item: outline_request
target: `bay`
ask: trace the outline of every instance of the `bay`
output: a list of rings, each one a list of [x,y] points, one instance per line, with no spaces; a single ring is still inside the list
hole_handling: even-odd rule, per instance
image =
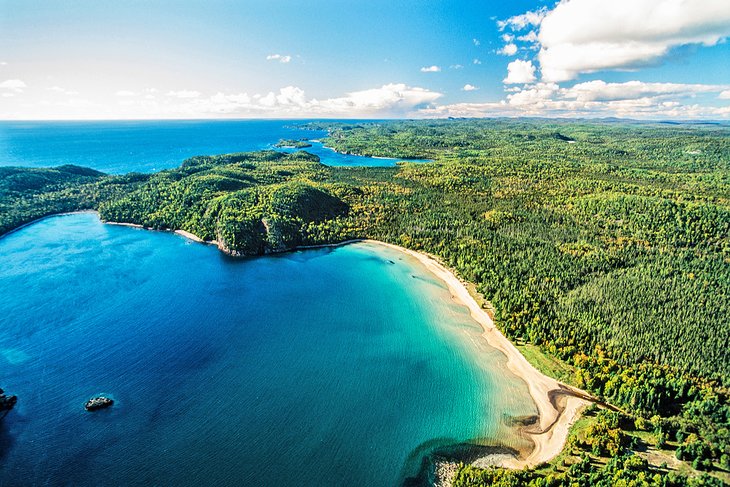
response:
[[[191,242],[177,235],[102,224],[93,212],[48,218],[0,239],[0,377],[4,388],[19,397],[18,406],[5,420],[0,431],[0,485],[397,485],[418,472],[423,455],[436,448],[462,443],[513,444],[520,441],[506,425],[510,417],[536,413],[525,384],[506,371],[503,354],[487,346],[466,308],[454,303],[447,288],[414,259],[378,245],[365,243],[243,260],[229,259],[213,247]],[[117,401],[110,409],[91,414],[82,410],[85,400],[103,392]]]

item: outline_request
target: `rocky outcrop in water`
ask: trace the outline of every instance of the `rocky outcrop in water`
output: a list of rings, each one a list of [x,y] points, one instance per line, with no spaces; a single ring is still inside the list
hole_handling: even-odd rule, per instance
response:
[[[92,398],[86,402],[84,406],[87,411],[93,411],[110,407],[114,401],[106,397],[101,396]]]
[[[3,389],[0,388],[0,419],[4,418],[9,412],[13,409],[17,402],[17,397],[14,395],[6,395]]]

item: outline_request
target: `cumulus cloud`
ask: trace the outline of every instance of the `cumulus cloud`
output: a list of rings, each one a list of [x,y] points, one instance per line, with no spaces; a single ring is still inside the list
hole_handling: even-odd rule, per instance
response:
[[[421,72],[425,73],[436,72],[440,72],[441,68],[440,67],[436,65],[431,65],[433,66],[427,66],[419,68]]]
[[[336,113],[346,115],[350,112],[372,114],[385,111],[393,113],[407,113],[415,109],[425,108],[444,95],[440,93],[418,87],[412,87],[402,84],[388,84],[378,88],[347,93],[345,97],[325,100],[319,104],[324,112]]]
[[[529,11],[523,14],[514,16],[502,21],[498,21],[497,24],[500,30],[504,30],[506,27],[514,30],[521,30],[529,26],[538,26],[549,11],[544,7],[535,11]]]
[[[476,65],[480,65],[482,64],[481,60],[477,59],[479,58],[474,58],[476,59],[473,59],[472,64]]]
[[[499,28],[519,31],[529,27],[538,27],[538,34],[533,31],[517,39],[539,45],[538,61],[543,81],[566,81],[576,78],[579,74],[608,70],[628,70],[658,62],[670,54],[673,48],[692,44],[710,46],[717,44],[730,35],[730,2],[726,0],[614,0],[610,1],[584,0],[562,0],[553,8],[530,12],[498,22]]]
[[[459,64],[454,64],[449,66],[450,69],[456,69],[454,70],[462,69],[463,67],[463,65]]]
[[[669,83],[656,83],[637,81],[631,81],[620,83],[607,83],[601,80],[596,80],[588,82],[580,83],[562,91],[564,97],[583,102],[629,100],[645,97],[665,97],[669,95],[684,96],[691,96],[702,93],[711,93],[720,91],[725,87],[721,85],[691,84]]]
[[[267,60],[279,61],[281,63],[289,63],[292,59],[291,55],[271,54],[266,57]]]
[[[145,116],[149,118],[186,117],[213,117],[217,116],[302,118],[317,117],[350,118],[354,116],[366,118],[414,116],[418,110],[432,107],[434,102],[444,95],[424,88],[410,86],[400,83],[392,83],[376,88],[347,93],[343,96],[319,100],[315,98],[308,98],[303,90],[295,86],[289,86],[263,94],[227,93],[219,92],[211,96],[187,96],[176,95],[150,99],[143,97],[131,97],[120,100],[120,106],[135,118]]]
[[[529,43],[533,43],[533,44],[538,42],[538,36],[536,32],[534,31],[529,31],[527,34],[517,37],[517,40],[520,41]]]
[[[508,76],[502,81],[506,84],[520,84],[531,83],[535,81],[535,67],[531,61],[519,60],[519,59],[508,63]]]
[[[721,92],[718,96],[718,98],[722,99],[726,99],[730,100],[730,88],[729,90],[725,90]]]
[[[552,82],[538,82],[522,87],[508,88],[506,99],[498,102],[454,104],[427,108],[421,112],[428,116],[456,116],[465,117],[510,116],[596,117],[609,116],[642,119],[730,118],[730,106],[703,106],[693,101],[698,94],[730,93],[730,85],[663,83],[654,83],[634,81],[613,84],[598,80],[564,87]]]
[[[166,96],[185,99],[197,98],[202,94],[198,91],[192,90],[180,90],[176,91],[167,91]]]
[[[21,80],[17,79],[11,79],[0,82],[0,89],[11,90],[15,92],[21,92],[27,87],[26,83]]]
[[[478,47],[481,43],[478,39],[474,38],[473,37],[472,41],[474,45]]]
[[[479,88],[471,84],[465,84],[463,88],[461,89],[464,91],[475,91],[479,89]]]
[[[518,49],[516,45],[514,43],[510,43],[505,45],[502,49],[498,50],[497,53],[500,54],[507,56],[512,56],[516,54]]]
[[[551,82],[540,82],[515,91],[507,96],[508,104],[518,106],[528,106],[534,109],[565,109],[577,111],[599,109],[608,107],[631,106],[662,107],[678,105],[681,98],[693,98],[696,94],[709,93],[718,93],[727,88],[727,85],[688,84],[674,83],[656,83],[637,81],[631,81],[619,83],[607,83],[601,80],[575,84],[570,87],[563,87]]]

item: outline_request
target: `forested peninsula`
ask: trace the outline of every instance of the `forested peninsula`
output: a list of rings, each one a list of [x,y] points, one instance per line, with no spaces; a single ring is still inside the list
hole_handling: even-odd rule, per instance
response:
[[[395,168],[327,167],[305,150],[289,154],[274,151],[193,157],[177,168],[156,173],[113,176],[71,165],[43,169],[0,167],[0,235],[51,214],[88,209],[97,210],[103,220],[189,232],[235,256],[259,255],[298,247],[369,238],[432,254],[477,288],[493,311],[495,323],[532,364],[549,376],[590,392],[614,406],[614,411],[592,406],[572,428],[565,451],[548,464],[521,471],[456,466],[454,486],[501,485],[722,485],[730,480],[730,237],[730,129],[728,125],[526,120],[445,120],[307,124],[330,132],[324,143],[338,151],[363,155],[434,160],[428,163],[401,163]]]

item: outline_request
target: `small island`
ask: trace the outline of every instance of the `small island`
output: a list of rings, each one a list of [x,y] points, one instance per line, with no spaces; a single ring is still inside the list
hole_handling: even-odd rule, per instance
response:
[[[312,147],[312,144],[308,140],[304,139],[299,140],[287,139],[283,139],[276,143],[274,147],[281,148],[296,149],[300,149]]]
[[[115,402],[111,399],[103,396],[98,396],[100,397],[95,397],[90,399],[85,403],[84,408],[88,411],[94,411],[107,408],[111,406]]]

